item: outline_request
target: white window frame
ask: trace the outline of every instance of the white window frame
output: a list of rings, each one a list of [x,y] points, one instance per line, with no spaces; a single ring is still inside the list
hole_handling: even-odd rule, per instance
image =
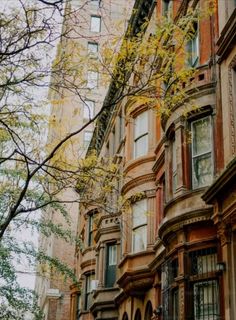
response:
[[[138,116],[134,118],[134,131],[133,129],[134,135],[134,159],[135,159],[142,156],[147,155],[148,151],[148,121],[148,111],[146,110],[138,115]],[[143,149],[141,151],[139,145],[141,141],[144,144],[142,145]],[[141,126],[142,120],[143,117],[147,119],[144,119],[144,127]]]
[[[213,168],[213,141],[212,124],[212,120],[210,115],[209,115],[191,122],[192,143],[191,147],[192,155],[191,153],[192,159],[192,188],[195,189],[208,186],[211,182],[212,182],[214,169]],[[195,155],[194,148],[194,124],[198,122],[202,121],[205,119],[209,119],[209,134],[208,138],[210,139],[210,148],[207,150],[203,152],[196,154]],[[208,155],[210,155],[211,166],[212,168],[211,173],[212,179],[208,183],[202,184],[196,182],[200,179],[198,179],[195,170],[194,160]]]
[[[101,32],[101,17],[96,15],[91,15],[90,26],[90,30],[91,32],[95,32],[97,33]]]
[[[140,252],[146,250],[147,246],[147,199],[145,198],[133,204],[132,209],[132,253]],[[136,240],[138,239],[138,240],[142,240],[137,244]],[[140,221],[134,221],[138,219],[139,218],[141,218]]]

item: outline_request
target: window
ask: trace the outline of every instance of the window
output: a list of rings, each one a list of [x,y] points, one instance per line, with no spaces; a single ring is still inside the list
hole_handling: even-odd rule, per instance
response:
[[[220,319],[219,317],[219,313],[218,284],[216,280],[211,280],[209,281],[205,281],[199,282],[194,284],[194,320],[209,320]]]
[[[91,16],[91,18],[90,31],[95,32],[100,32],[101,30],[101,17],[97,16]]]
[[[189,38],[190,38],[187,43],[187,64],[191,67],[195,67],[198,65],[199,61],[199,31],[198,24],[194,22],[192,30],[189,31]]]
[[[88,225],[87,223],[88,229],[88,246],[92,246],[93,244],[93,216],[91,213],[88,217]]]
[[[86,131],[84,132],[84,136],[83,147],[86,149],[87,148],[92,138],[93,132],[91,131]]]
[[[211,117],[207,116],[202,119],[194,121],[191,125],[192,139],[192,184],[194,189],[206,186],[210,184],[212,180],[213,174],[212,148],[212,132]]]
[[[80,294],[77,294],[77,298],[76,313],[76,320],[79,320],[80,316],[81,306],[81,299],[79,298],[81,298]]]
[[[85,100],[84,102],[83,109],[83,117],[85,120],[92,119],[94,117],[94,113],[95,105],[94,101],[89,100]]]
[[[118,119],[119,123],[119,130],[118,128],[119,132],[119,142],[121,142],[124,136],[124,119],[122,113],[120,113],[119,116],[119,121]]]
[[[88,310],[90,307],[92,303],[92,296],[93,292],[92,292],[93,290],[92,285],[92,281],[94,281],[95,277],[95,275],[93,274],[88,274],[90,275],[86,275],[85,292],[85,310]]]
[[[147,246],[147,199],[142,199],[144,200],[139,201],[133,205],[132,220],[132,252],[139,252],[145,250]]]
[[[87,88],[91,89],[99,87],[98,86],[98,72],[94,71],[88,71],[87,76]]]
[[[88,54],[93,57],[96,57],[98,52],[98,43],[92,42],[88,42]]]
[[[136,158],[147,154],[148,150],[148,112],[146,111],[138,115],[134,120],[134,158]]]
[[[163,0],[162,3],[162,8],[163,16],[167,17],[169,19],[171,17],[173,8],[173,4],[172,0]]]
[[[190,277],[190,280],[194,279],[198,276],[198,282],[194,281],[192,287],[193,301],[193,320],[209,320],[220,319],[219,303],[218,282],[216,279],[209,279],[210,275],[215,278],[216,277],[215,272],[217,269],[217,253],[216,248],[206,248],[201,250],[190,252],[189,257],[190,255],[191,268],[190,273],[194,278]],[[207,280],[206,280],[202,280],[203,276],[205,278],[207,274]]]
[[[175,279],[178,275],[178,260],[176,257],[175,259],[171,259],[165,262],[162,266],[162,275],[161,273],[162,285],[163,316],[163,320],[171,319],[172,320],[176,320],[178,319],[179,309],[179,305],[178,301],[179,297],[178,286],[176,282],[175,283]]]
[[[107,287],[113,287],[116,279],[116,274],[117,256],[117,248],[116,244],[108,244],[107,247],[106,266],[105,285]]]
[[[176,153],[176,143],[175,136],[172,141],[172,191],[175,192],[177,188],[177,170]]]

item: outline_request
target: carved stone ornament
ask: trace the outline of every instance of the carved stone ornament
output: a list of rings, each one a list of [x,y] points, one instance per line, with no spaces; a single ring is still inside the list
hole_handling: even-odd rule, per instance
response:
[[[231,149],[232,155],[235,155],[236,153],[236,149],[235,132],[236,134],[235,127],[235,117],[234,110],[233,91],[233,68],[235,68],[236,64],[236,55],[235,55],[229,66],[228,71],[228,75],[229,87],[228,85],[229,95],[228,97],[229,101],[230,117],[231,135]]]
[[[221,244],[221,246],[227,245],[225,244],[230,243],[231,239],[231,233],[229,229],[230,228],[227,228],[226,224],[222,222],[218,225],[218,229],[217,234]]]

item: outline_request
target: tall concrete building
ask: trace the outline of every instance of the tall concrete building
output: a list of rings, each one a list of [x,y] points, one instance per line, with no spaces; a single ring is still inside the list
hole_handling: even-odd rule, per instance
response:
[[[112,49],[118,39],[123,36],[132,5],[132,1],[121,0],[67,0],[65,8],[65,16],[62,28],[62,37],[58,47],[57,53],[53,67],[56,70],[60,63],[67,63],[68,74],[54,72],[51,80],[53,88],[49,94],[51,106],[51,116],[48,138],[48,147],[59,141],[68,134],[81,128],[99,112],[107,90],[107,84],[105,72],[100,72],[103,59],[103,51],[105,47]],[[39,275],[36,280],[36,291],[39,296],[39,304],[45,315],[45,320],[68,320],[70,316],[70,281],[66,281],[56,275],[54,271],[39,265]],[[93,124],[89,124],[81,133],[70,140],[59,152],[55,161],[65,162],[72,169],[76,169],[79,159],[83,158],[93,132]],[[49,256],[56,257],[73,269],[75,268],[75,245],[68,243],[54,236],[46,237],[41,234],[39,245]],[[79,222],[79,207],[78,202],[64,205],[72,222],[71,227],[72,234],[76,235]],[[78,195],[74,190],[73,186],[66,186],[59,194],[60,199],[68,201],[79,200]],[[66,228],[69,228],[63,217],[57,210],[49,209],[46,215],[47,219],[51,219],[55,224],[60,224]],[[54,77],[56,77],[57,87],[54,86]],[[114,51],[118,48],[117,43]]]

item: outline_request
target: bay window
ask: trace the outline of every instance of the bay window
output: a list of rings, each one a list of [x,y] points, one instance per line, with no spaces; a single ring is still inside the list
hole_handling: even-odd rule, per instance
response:
[[[144,200],[139,201],[133,205],[132,216],[132,252],[138,252],[143,251],[146,249],[147,245],[147,199],[142,199]]]
[[[138,158],[139,157],[147,154],[148,150],[148,112],[146,111],[137,116],[134,120],[134,158]]]
[[[212,117],[208,116],[201,119],[195,121],[191,123],[192,141],[192,185],[194,189],[201,187],[208,186],[212,182],[213,174],[212,144],[213,143],[212,134],[212,129],[211,118]]]

